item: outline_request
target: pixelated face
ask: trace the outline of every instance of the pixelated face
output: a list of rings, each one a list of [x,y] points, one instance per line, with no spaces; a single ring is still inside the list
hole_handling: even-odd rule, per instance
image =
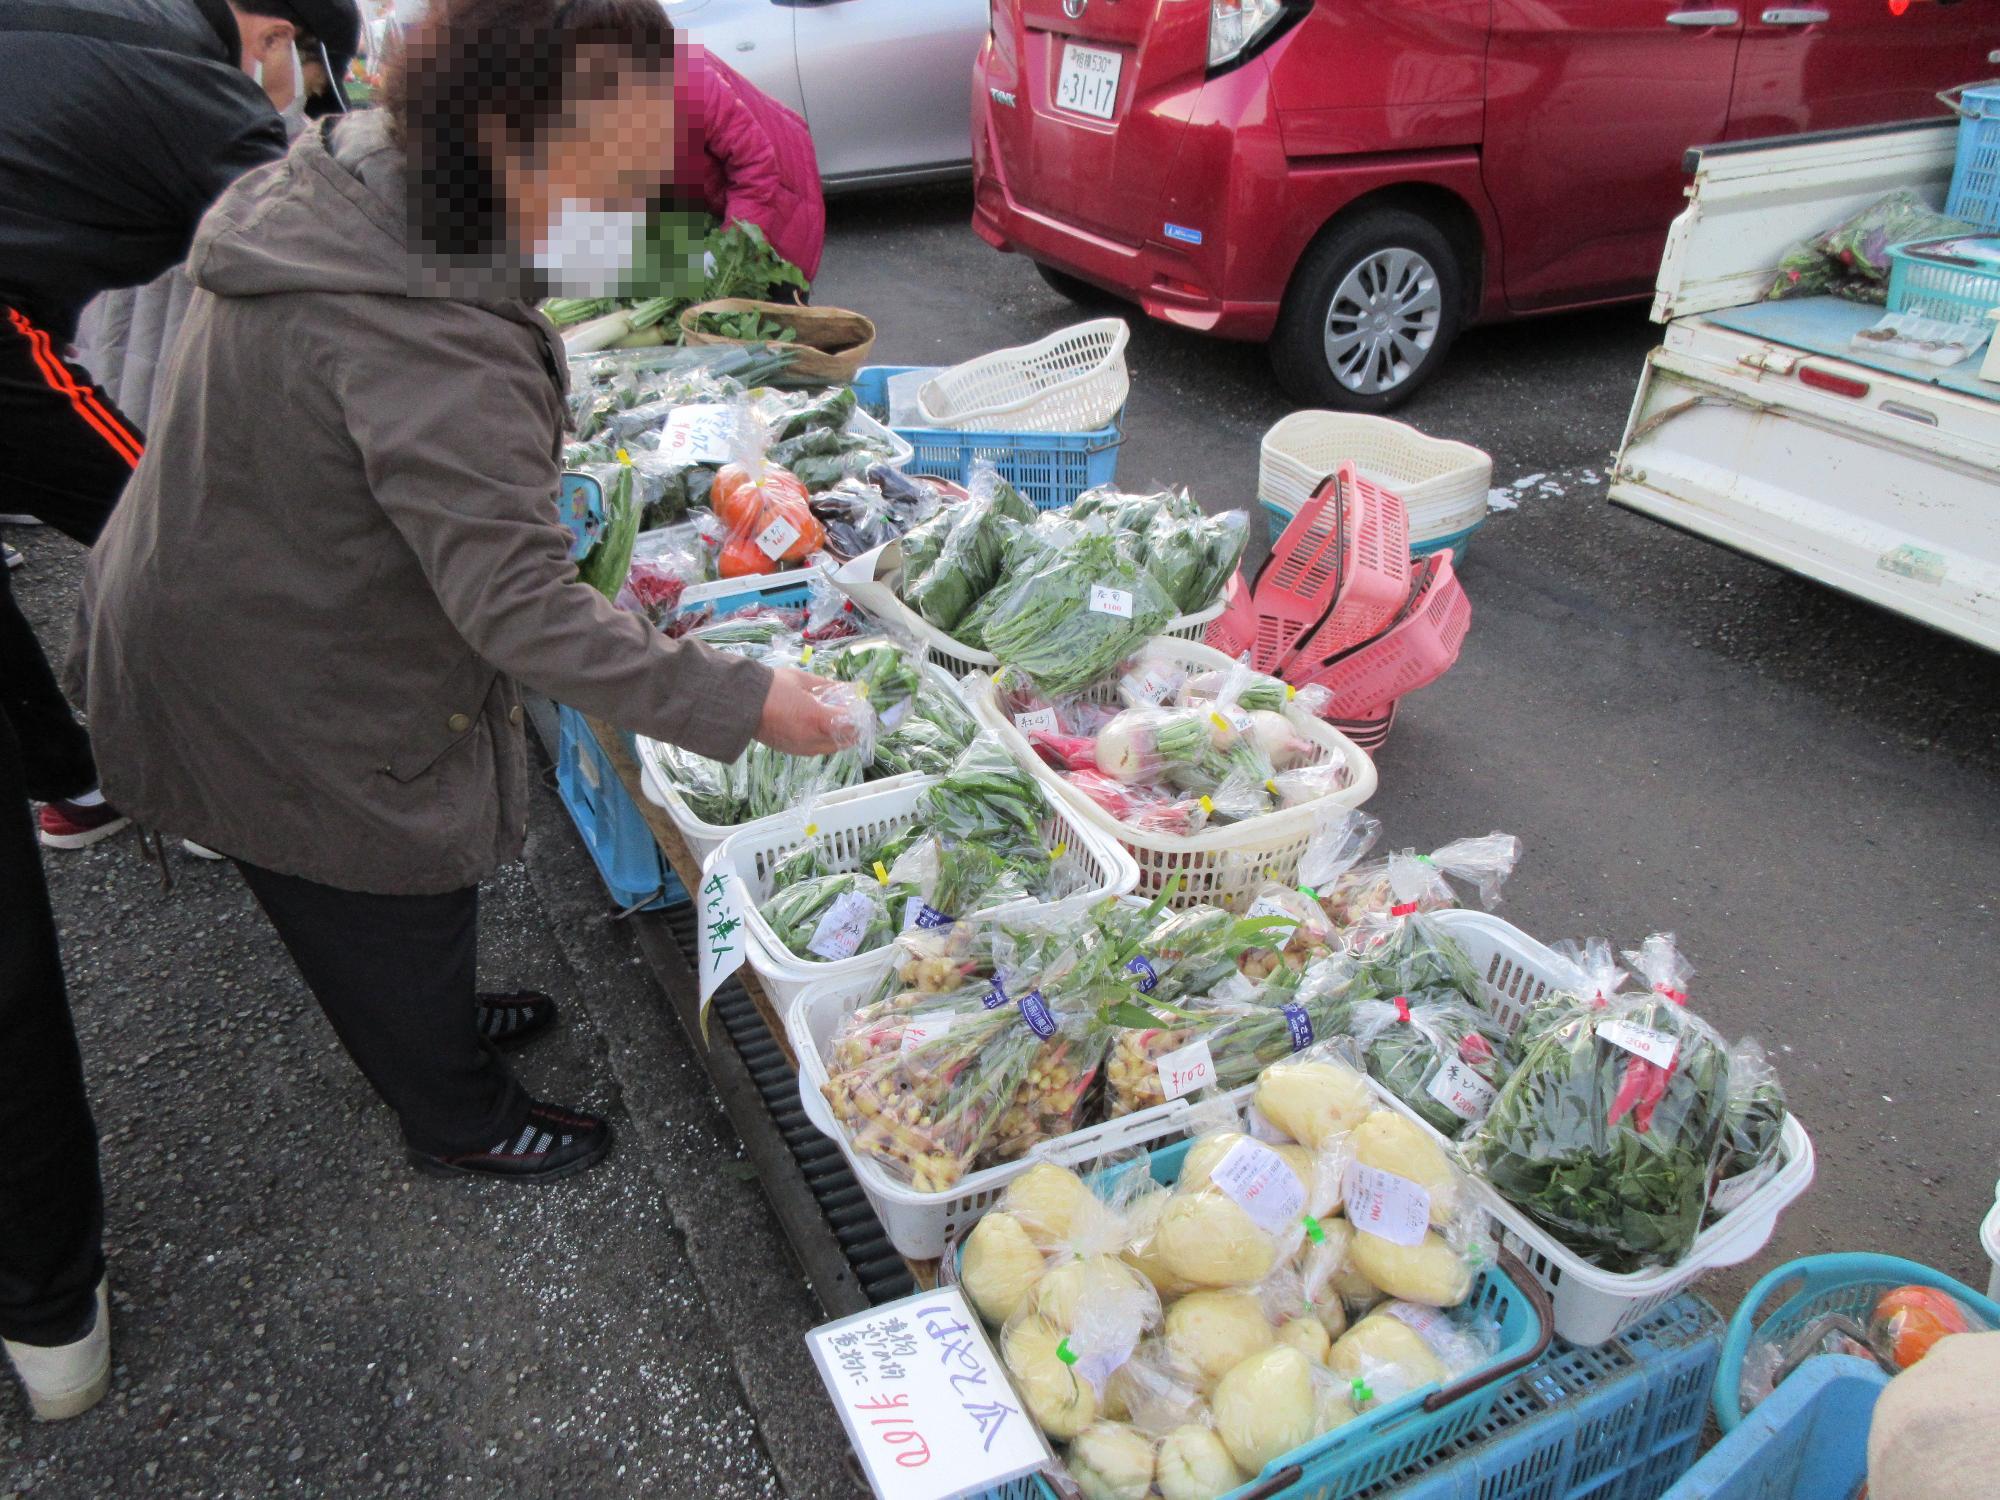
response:
[[[583,202],[606,208],[643,208],[657,196],[672,171],[676,130],[671,73],[646,68],[625,57],[599,49],[586,49],[580,55],[560,117],[533,147],[524,165],[550,203]]]

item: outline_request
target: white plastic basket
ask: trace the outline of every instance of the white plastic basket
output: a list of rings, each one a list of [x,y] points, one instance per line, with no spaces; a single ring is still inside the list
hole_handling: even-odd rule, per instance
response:
[[[709,856],[731,836],[743,831],[781,826],[793,816],[790,810],[740,824],[726,825],[712,824],[698,817],[675,788],[659,770],[656,762],[662,747],[644,735],[635,737],[636,758],[640,766],[642,794],[667,813],[697,867],[706,867]],[[909,786],[924,779],[915,773],[863,782],[855,786],[821,794],[819,807],[842,804],[877,792]],[[926,664],[922,669],[934,684],[962,701],[964,696],[957,680],[935,667]],[[844,649],[881,638],[864,638],[840,641],[834,649]],[[798,574],[801,581],[811,575]]]
[[[800,991],[784,1014],[788,1038],[797,1058],[801,1104],[810,1121],[837,1145],[897,1251],[913,1261],[939,1258],[954,1234],[982,1216],[1009,1183],[1032,1163],[1025,1159],[973,1171],[946,1193],[925,1193],[895,1179],[878,1159],[855,1151],[821,1091],[828,1076],[824,1058],[842,1021],[873,992],[874,978],[859,983],[851,979],[815,982]],[[1179,1099],[1074,1132],[1035,1156],[1072,1165],[1131,1148],[1150,1148],[1183,1136],[1191,1100]],[[1225,1096],[1234,1099],[1247,1097],[1254,1084]]]
[[[1474,1186],[1500,1226],[1501,1239],[1550,1293],[1554,1303],[1556,1334],[1580,1346],[1600,1345],[1648,1315],[1712,1270],[1742,1263],[1763,1248],[1774,1231],[1779,1214],[1809,1187],[1815,1175],[1815,1154],[1810,1138],[1796,1117],[1788,1114],[1781,1137],[1782,1162],[1777,1171],[1733,1209],[1699,1232],[1687,1254],[1675,1265],[1625,1273],[1601,1270],[1564,1245],[1474,1175]],[[1509,1032],[1517,1029],[1530,1006],[1560,980],[1566,966],[1551,950],[1507,923],[1482,912],[1443,911],[1431,918],[1464,949],[1480,976],[1484,1004]],[[1405,1114],[1451,1150],[1453,1144],[1409,1110]]]
[[[1302,714],[1291,716],[1295,729],[1316,748],[1312,764],[1340,761],[1347,769],[1347,785],[1320,799],[1186,837],[1148,833],[1133,829],[1077,790],[1041,760],[1019,729],[998,710],[990,676],[968,677],[966,697],[978,719],[1054,795],[1064,798],[1080,817],[1122,845],[1138,864],[1138,895],[1149,898],[1161,892],[1173,876],[1180,882],[1168,905],[1176,909],[1206,903],[1241,912],[1268,879],[1290,883],[1322,809],[1360,806],[1375,792],[1379,780],[1372,759],[1353,742],[1323,722]],[[1194,671],[1226,671],[1235,664],[1228,656],[1204,645],[1182,639],[1156,638],[1144,649]],[[1080,694],[1089,701],[1117,703],[1117,685],[1106,681]]]
[[[961,430],[1024,432],[1092,432],[1109,424],[1125,404],[1130,384],[1124,353],[1131,332],[1124,319],[1105,318],[1072,325],[1030,345],[999,350],[938,372],[918,389],[918,407],[928,426]]]
[[[844,425],[843,431],[851,435],[868,437],[879,441],[890,450],[890,457],[882,461],[888,467],[902,469],[915,457],[915,449],[912,444],[862,409],[857,408]]]
[[[1996,1203],[1985,1217],[1981,1230],[1982,1245],[1992,1267],[1988,1287],[1988,1295],[1991,1300],[2000,1301],[2000,1187],[1996,1187]]]
[[[773,1004],[782,1014],[802,990],[817,981],[863,977],[870,981],[885,968],[892,951],[887,947],[841,960],[823,961],[797,954],[787,947],[758,910],[770,895],[770,870],[804,840],[802,819],[794,815],[765,821],[730,836],[704,865],[704,877],[721,869],[732,884],[750,936],[746,954]],[[836,805],[817,805],[812,812],[819,836],[830,841],[835,870],[859,870],[861,851],[914,820],[919,799],[936,778],[922,777]],[[1108,898],[1128,893],[1138,881],[1137,866],[1115,842],[1083,824],[1063,805],[1050,798],[1053,817],[1045,831],[1049,846],[1066,845],[1061,861],[1076,876],[1068,885],[1077,894]]]
[[[832,581],[856,606],[898,635],[914,641],[927,661],[959,680],[971,673],[989,674],[1001,664],[997,655],[967,646],[927,621],[898,597],[893,587],[882,579],[895,573],[895,566],[883,571],[884,555],[891,543],[853,559],[831,574]],[[1222,615],[1227,601],[1219,599],[1205,611],[1170,619],[1162,634],[1191,642],[1200,642],[1208,624]]]
[[[1259,499],[1267,506],[1293,516],[1342,462],[1352,460],[1365,478],[1386,487],[1404,501],[1412,544],[1460,532],[1484,519],[1493,463],[1485,452],[1461,442],[1430,437],[1403,422],[1360,414],[1309,410],[1292,413],[1267,430],[1260,450]]]

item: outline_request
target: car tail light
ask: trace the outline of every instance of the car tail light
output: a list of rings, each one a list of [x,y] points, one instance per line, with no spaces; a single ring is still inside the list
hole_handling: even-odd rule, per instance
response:
[[[1284,0],[1210,0],[1211,14],[1209,33],[1208,61],[1211,68],[1222,66],[1237,60],[1256,42],[1269,32],[1285,17],[1287,6]]]
[[[1808,365],[1800,368],[1797,373],[1797,378],[1802,384],[1850,399],[1858,399],[1866,396],[1870,389],[1869,383]]]

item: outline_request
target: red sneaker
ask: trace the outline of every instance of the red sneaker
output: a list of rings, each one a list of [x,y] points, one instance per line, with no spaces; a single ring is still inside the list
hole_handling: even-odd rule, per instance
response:
[[[42,806],[38,816],[40,841],[45,847],[70,850],[88,847],[123,830],[132,820],[106,802],[85,807],[73,802],[59,800]]]

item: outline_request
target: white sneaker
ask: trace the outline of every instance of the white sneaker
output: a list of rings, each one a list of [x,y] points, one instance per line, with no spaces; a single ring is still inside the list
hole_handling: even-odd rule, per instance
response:
[[[189,855],[205,861],[223,861],[227,856],[188,839],[182,839],[183,850]]]
[[[26,561],[26,557],[17,549],[5,543],[0,543],[0,562],[4,562],[5,567],[10,571],[20,568]]]
[[[37,1420],[53,1422],[79,1416],[98,1403],[108,1390],[111,1373],[108,1279],[101,1278],[96,1291],[97,1313],[92,1330],[76,1342],[50,1347],[4,1341],[4,1349],[27,1392],[33,1414]]]
[[[0,514],[0,524],[27,527],[39,527],[45,524],[37,517],[24,514]]]

